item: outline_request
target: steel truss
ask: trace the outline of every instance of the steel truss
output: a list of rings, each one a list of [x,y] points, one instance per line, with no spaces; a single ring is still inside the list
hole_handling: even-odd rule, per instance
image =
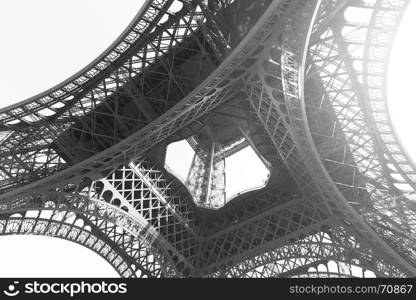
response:
[[[0,111],[0,235],[33,234],[57,237],[81,244],[102,256],[124,277],[320,277],[415,276],[415,207],[416,169],[397,139],[388,114],[385,88],[388,57],[393,39],[408,3],[404,0],[339,1],[335,0],[193,1],[148,0],[130,25],[105,53],[77,74],[53,89]],[[236,106],[244,121],[239,121],[242,141],[236,148],[213,150],[188,179],[194,189],[190,191],[163,168],[167,143],[186,138],[197,152],[200,146],[192,137],[209,119],[209,115],[231,103]],[[251,145],[272,172],[266,188],[242,194],[217,210],[202,208],[194,203],[195,194],[203,193],[199,200],[209,201],[209,168],[246,145]],[[367,9],[372,17],[357,24],[349,21],[344,14],[350,9]],[[198,176],[206,177],[202,187],[197,186]]]

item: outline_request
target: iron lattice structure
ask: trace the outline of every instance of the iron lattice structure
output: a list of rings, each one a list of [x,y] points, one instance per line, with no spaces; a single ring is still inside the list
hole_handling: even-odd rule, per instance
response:
[[[81,244],[102,256],[124,277],[346,277],[375,275],[397,277],[416,275],[416,213],[415,208],[416,168],[396,138],[387,108],[386,85],[387,64],[394,37],[409,0],[182,0],[155,0],[146,2],[130,25],[106,52],[70,79],[38,96],[0,110],[0,235],[33,234],[57,237]],[[267,185],[262,189],[244,193],[225,204],[223,159],[250,145],[271,171]],[[186,186],[168,172],[164,165],[167,144],[186,138],[196,153]],[[351,22],[345,15],[359,9],[365,17]]]

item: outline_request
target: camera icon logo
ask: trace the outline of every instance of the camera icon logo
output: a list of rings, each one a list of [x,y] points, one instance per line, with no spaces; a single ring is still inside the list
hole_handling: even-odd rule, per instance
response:
[[[8,296],[11,297],[13,297],[19,294],[20,292],[21,291],[17,290],[16,286],[17,286],[19,282],[18,281],[14,281],[12,285],[11,283],[8,287],[8,290],[4,290],[3,293]]]

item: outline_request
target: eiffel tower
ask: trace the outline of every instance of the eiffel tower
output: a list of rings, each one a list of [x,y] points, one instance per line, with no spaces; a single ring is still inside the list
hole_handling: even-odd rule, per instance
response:
[[[416,276],[416,168],[395,135],[387,108],[386,83],[388,60],[395,35],[409,0],[174,0],[147,0],[127,29],[104,53],[78,73],[56,87],[24,101],[0,110],[0,235],[29,234],[57,237],[80,244],[100,255],[123,277],[399,277]],[[265,187],[243,193],[227,202],[224,159],[250,146],[271,172]],[[166,149],[171,143],[185,140],[195,152],[187,180],[183,183],[165,168]],[[348,13],[364,16],[354,20],[347,18]]]

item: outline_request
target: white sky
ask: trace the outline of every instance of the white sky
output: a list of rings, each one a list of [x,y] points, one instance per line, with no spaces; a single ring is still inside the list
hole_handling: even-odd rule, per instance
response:
[[[226,172],[225,175],[226,186],[225,190],[226,194],[226,202],[239,193],[252,189],[261,187],[267,182],[269,171],[251,147],[246,147],[246,148],[225,159]],[[181,141],[170,144],[167,149],[165,166],[178,178],[185,184],[191,166],[194,155],[194,151],[185,139]]]
[[[416,80],[415,74],[416,70],[416,1],[412,0],[402,22],[394,45],[389,67],[388,84],[388,88],[389,106],[391,115],[396,131],[411,157],[416,161],[416,98],[415,94]]]
[[[187,178],[189,170],[191,166],[194,155],[194,151],[190,145],[189,145],[185,139],[181,141],[169,144],[166,152],[165,167],[179,179],[184,183]],[[178,152],[181,155],[177,155]]]
[[[138,12],[143,1],[136,0],[9,0],[0,0],[0,37],[1,41],[0,54],[0,64],[1,68],[0,77],[0,107],[31,97],[61,82],[83,68],[105,50],[123,31]]]
[[[25,99],[43,91],[62,81],[84,67],[113,42],[133,18],[140,8],[142,1],[137,0],[8,0],[0,0],[0,38],[1,42],[0,53],[0,107]],[[39,277],[43,276],[48,277],[113,277],[117,275],[110,265],[95,253],[77,244],[49,237],[17,236],[0,237],[0,277]],[[414,79],[416,44],[415,32],[416,26],[416,1],[412,1],[397,38],[390,67],[389,86],[389,103],[393,120],[399,134],[408,151],[416,158],[416,143],[414,137],[416,126],[416,119],[414,115],[416,104],[412,90],[415,84]],[[251,161],[247,157],[228,161],[229,166],[236,165],[236,173],[243,172],[238,167],[242,161]]]
[[[251,147],[250,146],[225,159],[226,173],[226,194],[227,200],[235,196],[239,193],[245,192],[252,189],[263,187],[267,181],[269,176],[269,171]]]

